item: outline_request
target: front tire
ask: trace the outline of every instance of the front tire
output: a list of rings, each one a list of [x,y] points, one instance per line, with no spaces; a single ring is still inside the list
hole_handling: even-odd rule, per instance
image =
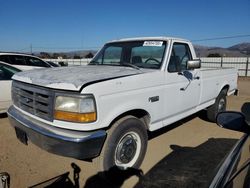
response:
[[[113,124],[108,132],[108,135],[101,153],[97,160],[99,164],[96,164],[99,166],[99,170],[104,171],[109,170],[111,167],[116,166],[121,169],[126,169],[131,167],[134,168],[139,168],[144,158],[146,152],[147,146],[147,132],[146,127],[142,121],[137,118],[133,116],[125,116]]]
[[[226,110],[227,102],[226,96],[227,94],[227,90],[223,89],[225,90],[222,90],[216,99],[215,103],[212,106],[208,107],[207,112],[207,116],[208,120],[212,122],[216,122],[216,117],[218,113]]]

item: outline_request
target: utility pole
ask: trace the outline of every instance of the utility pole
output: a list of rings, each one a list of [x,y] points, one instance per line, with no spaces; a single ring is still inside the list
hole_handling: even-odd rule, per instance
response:
[[[246,69],[245,74],[246,78],[248,76],[248,72],[249,62],[249,56],[247,56]]]
[[[30,46],[30,50],[31,56],[33,54],[32,49],[32,43]]]

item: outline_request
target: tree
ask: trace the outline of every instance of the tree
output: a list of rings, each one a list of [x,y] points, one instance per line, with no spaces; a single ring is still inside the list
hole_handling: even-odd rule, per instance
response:
[[[68,59],[68,56],[65,54],[60,54],[63,59]]]
[[[68,58],[66,54],[60,53],[53,53],[52,56],[53,59],[59,59],[57,58],[67,59]]]
[[[60,55],[57,53],[53,53],[52,56],[53,59],[57,59]]]
[[[45,58],[50,58],[51,57],[49,53],[45,52],[40,52],[40,56],[38,57]]]
[[[90,51],[86,56],[85,54],[85,58],[93,58],[94,56]]]
[[[73,59],[80,59],[81,57],[80,56],[75,54],[73,57]]]

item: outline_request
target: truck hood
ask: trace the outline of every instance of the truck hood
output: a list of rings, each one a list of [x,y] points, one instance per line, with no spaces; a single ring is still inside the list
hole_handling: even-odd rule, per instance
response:
[[[146,70],[137,70],[133,68],[128,67],[108,66],[88,65],[90,66],[77,66],[71,67],[47,68],[36,70],[20,72],[15,74],[12,79],[32,84],[51,88],[68,90],[79,91],[84,85],[95,82],[122,77],[140,74],[153,71],[148,69]]]

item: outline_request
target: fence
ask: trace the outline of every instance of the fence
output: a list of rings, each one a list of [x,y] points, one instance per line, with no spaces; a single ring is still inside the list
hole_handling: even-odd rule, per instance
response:
[[[202,67],[206,68],[210,68],[229,67],[233,67],[238,69],[239,75],[240,76],[250,76],[250,58],[246,57],[218,57],[214,58],[208,57],[203,57],[199,59],[201,59],[202,63],[201,62]],[[69,66],[76,65],[84,65],[88,64],[91,60],[91,59],[84,58],[86,59],[43,59],[46,61],[50,61],[54,62],[58,64],[60,62],[67,62]]]
[[[238,69],[239,76],[250,76],[250,58],[246,57],[223,57],[211,58],[206,57],[204,58],[200,58],[202,62],[202,67],[207,68],[207,67],[210,68],[229,67],[233,67]]]

